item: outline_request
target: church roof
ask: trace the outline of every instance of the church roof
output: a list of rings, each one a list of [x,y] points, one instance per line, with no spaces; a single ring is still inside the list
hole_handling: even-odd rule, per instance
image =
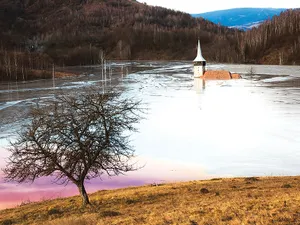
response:
[[[194,62],[202,62],[206,61],[203,57],[202,55],[200,43],[200,40],[198,40],[197,57],[196,55],[196,59],[195,57]]]

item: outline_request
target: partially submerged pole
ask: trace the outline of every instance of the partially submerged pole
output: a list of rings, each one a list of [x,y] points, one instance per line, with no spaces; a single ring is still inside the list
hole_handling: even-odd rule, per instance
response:
[[[52,78],[53,84],[53,88],[55,88],[55,65],[53,62],[52,69]]]

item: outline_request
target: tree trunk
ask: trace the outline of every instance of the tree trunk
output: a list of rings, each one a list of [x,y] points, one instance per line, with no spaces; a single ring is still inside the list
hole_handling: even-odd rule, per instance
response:
[[[89,198],[84,186],[84,182],[79,182],[77,185],[78,188],[81,196],[82,198],[82,205],[85,206],[89,204],[90,204]]]

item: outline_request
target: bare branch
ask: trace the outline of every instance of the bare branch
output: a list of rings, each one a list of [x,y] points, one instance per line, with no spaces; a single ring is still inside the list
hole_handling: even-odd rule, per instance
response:
[[[130,159],[134,156],[134,150],[130,144],[130,136],[124,133],[137,131],[135,125],[140,121],[143,110],[141,103],[122,97],[121,93],[117,92],[109,92],[105,94],[95,90],[88,90],[87,93],[74,96],[68,95],[59,95],[46,106],[42,107],[38,105],[32,109],[31,114],[32,121],[19,135],[17,141],[13,142],[9,150],[11,154],[7,166],[4,170],[8,181],[12,180],[20,182],[33,181],[42,176],[53,176],[56,183],[62,184],[66,184],[70,181],[77,185],[82,196],[84,204],[89,203],[87,195],[85,191],[84,184],[84,180],[100,177],[104,174],[111,176],[119,175],[137,169],[130,163]]]

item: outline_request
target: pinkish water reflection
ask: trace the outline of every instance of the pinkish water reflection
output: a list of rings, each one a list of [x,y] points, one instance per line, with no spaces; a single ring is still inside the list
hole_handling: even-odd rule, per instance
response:
[[[87,191],[91,193],[99,190],[120,188],[132,186],[138,186],[157,183],[162,183],[176,181],[184,181],[209,178],[210,176],[205,175],[202,168],[198,165],[185,164],[178,162],[174,162],[161,160],[145,159],[141,157],[134,159],[139,161],[139,165],[146,165],[138,171],[128,173],[124,176],[114,177],[103,177],[102,180],[96,179],[86,182]],[[67,186],[63,186],[52,183],[51,176],[38,179],[35,183],[25,184],[8,183],[0,182],[0,209],[11,207],[30,201],[37,201],[68,196],[78,195],[78,190],[71,182]],[[4,174],[0,174],[1,178]]]

